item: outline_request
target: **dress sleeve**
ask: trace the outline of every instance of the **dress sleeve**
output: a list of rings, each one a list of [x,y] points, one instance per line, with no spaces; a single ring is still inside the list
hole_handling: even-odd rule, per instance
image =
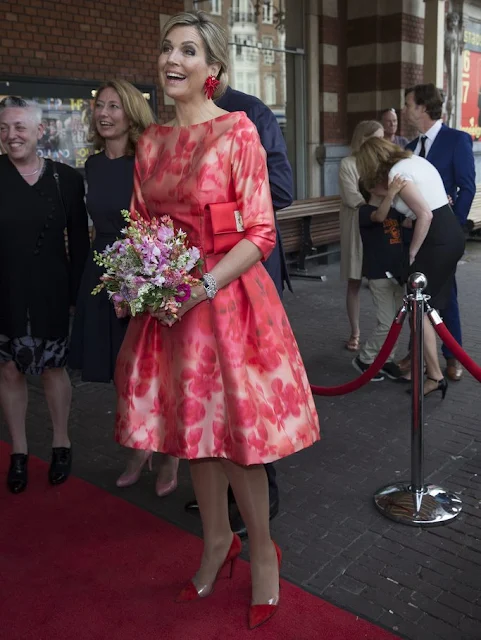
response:
[[[254,125],[244,116],[237,124],[233,139],[231,165],[232,163],[232,177],[238,206],[242,214],[245,233],[245,238],[257,246],[263,255],[263,259],[267,258],[275,247],[276,239],[275,221],[272,200],[270,191],[265,151],[261,144],[258,133]]]
[[[134,171],[133,192],[130,207],[130,214],[132,220],[142,219],[150,221],[151,217],[142,194],[142,185],[148,174],[149,165],[151,161],[152,149],[153,145],[152,138],[152,132],[150,126],[142,135],[138,141],[135,154]]]

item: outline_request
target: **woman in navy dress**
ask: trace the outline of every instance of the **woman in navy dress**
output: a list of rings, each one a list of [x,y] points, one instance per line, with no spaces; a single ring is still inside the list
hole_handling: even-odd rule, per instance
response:
[[[137,141],[143,131],[156,120],[146,100],[139,90],[125,80],[113,80],[101,85],[95,95],[90,134],[96,153],[87,160],[85,168],[88,189],[87,196],[87,208],[93,223],[93,244],[81,283],[72,333],[69,361],[71,368],[80,370],[83,381],[108,383],[112,381],[117,356],[128,325],[128,318],[118,318],[105,290],[94,296],[90,293],[99,282],[104,270],[93,262],[93,251],[102,251],[120,237],[125,224],[120,210],[130,208],[133,187],[134,157]],[[136,482],[144,465],[151,462],[151,452],[137,450],[130,460],[125,471],[117,481],[117,486],[128,486]],[[156,491],[161,495],[165,495],[165,487],[175,488],[172,477],[176,464],[173,460],[171,465],[162,465]]]

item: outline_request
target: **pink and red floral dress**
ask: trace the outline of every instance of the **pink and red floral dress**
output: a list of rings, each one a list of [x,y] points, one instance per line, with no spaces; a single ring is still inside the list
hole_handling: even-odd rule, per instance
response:
[[[243,465],[271,462],[309,446],[319,439],[318,417],[301,357],[287,317],[272,280],[260,262],[218,292],[212,301],[201,302],[170,328],[149,315],[132,318],[117,361],[115,379],[118,395],[116,438],[121,445],[138,449],[161,451],[180,458],[194,459],[222,457]],[[138,142],[132,209],[148,219],[166,214],[188,234],[190,244],[200,248],[206,272],[224,256],[213,254],[213,232],[206,204],[236,201],[242,214],[246,238],[255,244],[266,258],[275,244],[275,226],[264,151],[254,126],[243,112],[227,113],[208,122],[187,127],[150,126]]]

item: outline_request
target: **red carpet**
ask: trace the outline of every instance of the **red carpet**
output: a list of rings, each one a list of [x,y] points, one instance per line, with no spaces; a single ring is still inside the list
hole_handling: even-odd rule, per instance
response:
[[[201,540],[112,495],[76,478],[56,489],[47,485],[46,464],[32,457],[30,461],[30,483],[26,493],[16,496],[7,491],[4,482],[8,461],[6,444],[1,443],[0,450],[0,640],[206,640],[262,638],[266,640],[394,640],[395,636],[286,582],[282,582],[280,610],[266,625],[253,631],[247,630],[247,615],[250,593],[248,564],[243,561],[237,564],[234,580],[221,580],[212,595],[204,600],[186,604],[175,604],[174,597],[183,584],[195,571],[202,547]]]

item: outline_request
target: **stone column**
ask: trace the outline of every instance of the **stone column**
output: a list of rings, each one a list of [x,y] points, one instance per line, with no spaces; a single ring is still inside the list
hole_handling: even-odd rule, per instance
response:
[[[309,0],[307,8],[306,25],[306,49],[307,71],[307,181],[308,197],[315,197],[321,195],[321,168],[316,158],[317,150],[320,145],[320,100],[319,67],[320,63],[319,28],[319,4],[317,0]]]
[[[425,19],[424,42],[424,83],[433,83],[438,87],[442,88],[444,84],[444,42],[445,20],[445,0],[425,0]]]

